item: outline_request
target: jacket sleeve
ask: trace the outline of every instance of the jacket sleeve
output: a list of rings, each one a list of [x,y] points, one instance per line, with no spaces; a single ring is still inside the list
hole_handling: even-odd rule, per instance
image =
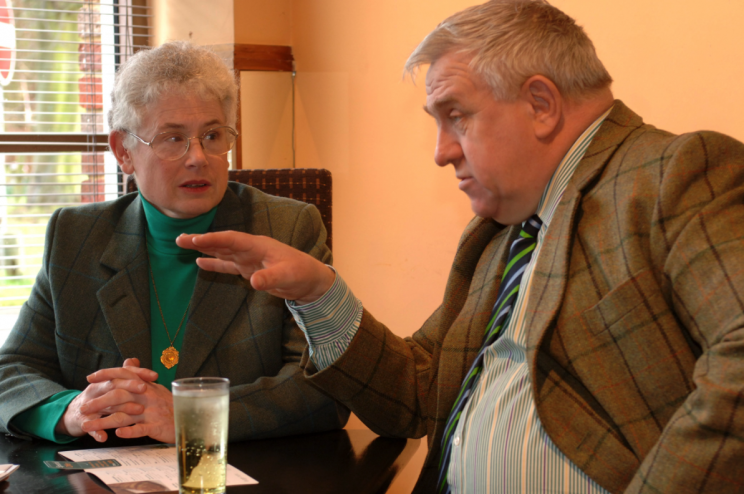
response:
[[[300,366],[300,361],[307,344],[305,337],[282,300],[277,300],[284,312],[281,346],[282,364],[277,374],[260,377],[253,382],[231,387],[230,434],[231,441],[327,431],[341,428],[345,425],[350,413],[348,409],[314,386],[306,379]],[[308,204],[302,209],[293,227],[288,244],[309,254],[327,265],[332,262],[331,252],[325,244],[326,232],[317,209]],[[256,355],[246,355],[242,358],[256,358]]]
[[[464,375],[479,349],[482,332],[468,332],[474,317],[487,318],[489,314],[475,310],[476,301],[470,295],[475,273],[483,251],[502,227],[490,220],[476,219],[468,226],[463,235],[448,279],[442,304],[412,337],[401,338],[379,322],[365,308],[359,329],[344,354],[329,367],[319,373],[307,356],[303,363],[312,382],[326,390],[347,406],[372,430],[383,436],[417,438],[428,434],[430,447],[438,448],[438,444],[433,444],[443,428],[448,414],[458,392]],[[485,320],[474,324],[474,327],[483,327]]]
[[[660,438],[643,460],[626,492],[673,492],[677,493],[740,492],[744,489],[741,465],[744,452],[744,306],[744,145],[722,135],[705,132],[690,135],[666,166],[658,207],[665,208],[665,222],[654,245],[668,246],[663,273],[675,315],[701,350],[693,374],[694,389],[678,407],[662,430]]]
[[[47,230],[42,266],[38,274],[29,299],[23,304],[17,321],[0,351],[0,431],[27,438],[23,431],[12,428],[11,421],[16,415],[37,405],[53,395],[65,391],[65,387],[60,384],[61,372],[55,336],[54,302],[49,277],[50,254],[52,250],[59,209],[50,218]]]

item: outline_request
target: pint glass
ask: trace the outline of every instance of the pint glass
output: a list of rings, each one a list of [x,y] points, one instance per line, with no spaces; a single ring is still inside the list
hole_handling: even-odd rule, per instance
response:
[[[178,457],[179,487],[181,494],[216,494],[225,492],[226,480],[229,397],[229,380],[224,378],[205,378],[180,379],[173,382],[172,389],[174,404],[176,447]]]

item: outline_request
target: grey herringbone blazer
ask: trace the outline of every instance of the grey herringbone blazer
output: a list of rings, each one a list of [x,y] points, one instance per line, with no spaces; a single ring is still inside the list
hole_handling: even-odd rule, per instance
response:
[[[143,367],[151,367],[149,270],[145,249],[146,222],[139,195],[130,194],[111,202],[57,210],[49,221],[43,264],[28,302],[23,307],[17,323],[0,352],[0,431],[15,433],[7,425],[16,414],[65,389],[84,389],[87,375],[99,369],[121,366],[125,358],[137,357]],[[193,295],[176,378],[195,376],[223,376],[231,380],[230,441],[328,430],[343,427],[349,412],[307,382],[298,364],[306,341],[281,299],[248,288],[237,276],[199,271]],[[233,230],[272,237],[329,263],[332,255],[325,245],[325,231],[316,207],[297,201],[271,196],[244,185],[230,182],[210,231]]]
[[[744,492],[744,144],[711,131],[677,136],[653,128],[618,101],[596,135],[561,199],[534,270],[526,323],[532,390],[541,422],[555,444],[581,469],[610,492],[717,493]],[[508,247],[520,228],[505,228],[488,219],[475,219],[466,229],[455,258],[442,305],[412,338],[397,338],[365,310],[359,330],[347,351],[331,366],[318,374],[304,355],[306,370],[313,381],[349,407],[374,430],[383,435],[417,437],[427,434],[430,450],[415,492],[434,492],[443,428],[463,379],[480,347],[508,254]]]

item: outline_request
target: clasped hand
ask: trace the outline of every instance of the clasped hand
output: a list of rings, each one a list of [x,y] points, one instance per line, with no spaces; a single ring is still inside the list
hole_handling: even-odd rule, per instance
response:
[[[124,438],[134,438],[148,436],[156,440],[169,443],[175,441],[173,414],[173,400],[171,392],[161,385],[154,382],[158,376],[156,372],[139,367],[139,359],[127,359],[121,368],[102,369],[88,376],[89,385],[69,404],[65,413],[56,426],[56,431],[71,436],[91,435],[97,442],[104,442],[108,437],[105,429],[116,429],[116,436]]]

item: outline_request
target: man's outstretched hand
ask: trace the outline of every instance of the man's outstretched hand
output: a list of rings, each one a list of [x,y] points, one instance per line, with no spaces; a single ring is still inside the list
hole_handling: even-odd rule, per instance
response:
[[[322,296],[332,286],[336,274],[325,265],[311,256],[269,237],[251,235],[239,232],[225,231],[200,235],[186,234],[179,236],[175,242],[182,248],[197,250],[214,258],[197,258],[198,267],[206,270],[239,275],[248,280],[254,289],[264,291],[281,298],[295,301],[301,305],[313,302]]]

